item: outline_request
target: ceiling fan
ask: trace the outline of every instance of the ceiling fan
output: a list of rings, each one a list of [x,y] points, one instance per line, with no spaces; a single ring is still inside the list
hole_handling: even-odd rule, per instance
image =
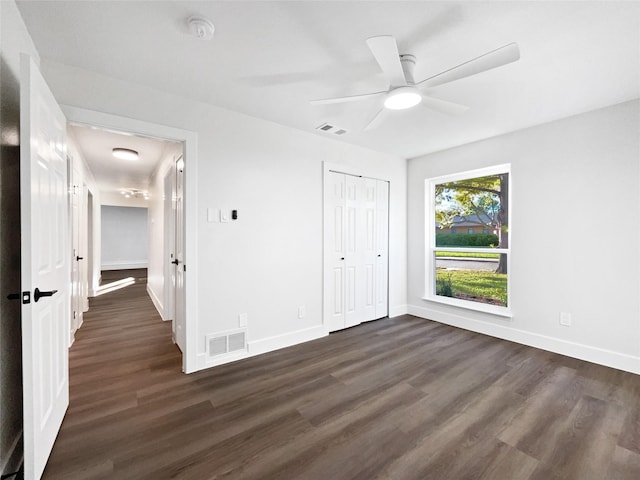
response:
[[[428,78],[416,82],[414,76],[416,61],[415,56],[407,54],[403,55],[399,54],[396,39],[390,35],[372,37],[367,40],[367,44],[389,82],[388,90],[350,96],[311,100],[311,105],[323,105],[356,101],[385,96],[384,106],[373,118],[365,128],[367,131],[381,124],[386,109],[395,110],[403,110],[421,104],[428,108],[448,114],[458,114],[468,110],[468,107],[426,95],[421,90],[437,86],[470,76],[516,61],[521,57],[517,43],[511,43]]]

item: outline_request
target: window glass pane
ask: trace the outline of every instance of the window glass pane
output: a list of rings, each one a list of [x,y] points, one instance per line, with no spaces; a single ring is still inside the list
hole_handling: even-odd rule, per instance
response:
[[[449,251],[434,251],[436,269],[435,276],[435,295],[499,306],[507,306],[507,254],[501,254]]]
[[[449,182],[440,183],[435,185],[435,243],[437,247],[493,247],[508,248],[508,192],[509,184],[508,173],[491,175]],[[466,231],[468,235],[453,235],[459,231]]]

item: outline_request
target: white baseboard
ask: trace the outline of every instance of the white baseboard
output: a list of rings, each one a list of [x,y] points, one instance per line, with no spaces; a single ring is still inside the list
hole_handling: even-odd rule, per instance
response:
[[[320,325],[300,330],[266,338],[254,341],[247,342],[248,351],[226,355],[222,358],[214,359],[207,359],[206,354],[202,353],[197,355],[197,368],[189,373],[228,363],[284,348],[324,337],[329,335],[323,325]]]
[[[640,375],[640,357],[628,355],[617,352],[559,339],[514,328],[509,326],[473,319],[461,315],[445,312],[421,306],[409,305],[408,313],[415,316],[479,333],[564,355]],[[509,323],[506,319],[505,323]]]
[[[101,270],[116,270],[137,269],[148,268],[148,261],[139,261],[141,262],[119,263],[106,263],[101,265]]]
[[[408,305],[404,304],[404,305],[389,306],[389,318],[391,318],[407,314],[408,312]]]
[[[160,315],[163,320],[165,320],[164,310],[163,307],[162,303],[150,287],[150,286],[147,282],[146,290],[156,309]]]
[[[2,460],[2,464],[0,467],[0,474],[4,475],[15,472],[19,469],[23,461],[23,452],[20,446],[22,446],[22,431],[20,431],[12,443],[4,458]]]
[[[248,349],[250,354],[255,355],[264,353],[295,345],[324,337],[329,334],[323,325],[319,325],[301,330],[295,331],[250,342],[248,342]]]

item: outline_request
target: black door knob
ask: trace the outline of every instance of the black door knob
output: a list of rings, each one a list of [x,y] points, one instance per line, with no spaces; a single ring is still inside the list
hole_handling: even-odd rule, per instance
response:
[[[83,260],[83,257],[79,256],[76,256],[76,260],[79,261],[79,260]]]
[[[177,265],[181,262],[177,259],[176,259],[171,262],[171,263],[175,265]]]

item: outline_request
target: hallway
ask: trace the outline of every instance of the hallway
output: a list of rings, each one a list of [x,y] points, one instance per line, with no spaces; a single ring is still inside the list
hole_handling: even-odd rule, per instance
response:
[[[171,393],[162,390],[171,390],[177,381],[188,379],[181,372],[181,353],[171,340],[171,322],[162,322],[146,292],[147,269],[128,270],[103,271],[102,286],[130,277],[134,277],[135,283],[90,299],[90,310],[84,314],[84,321],[69,352],[70,384],[70,404],[43,478],[48,479],[64,478],[68,479],[113,478],[113,458],[117,452],[124,454],[135,447],[143,446],[154,438],[155,433],[149,426],[174,408],[179,410],[184,404],[170,401]],[[159,396],[164,400],[154,401]]]

